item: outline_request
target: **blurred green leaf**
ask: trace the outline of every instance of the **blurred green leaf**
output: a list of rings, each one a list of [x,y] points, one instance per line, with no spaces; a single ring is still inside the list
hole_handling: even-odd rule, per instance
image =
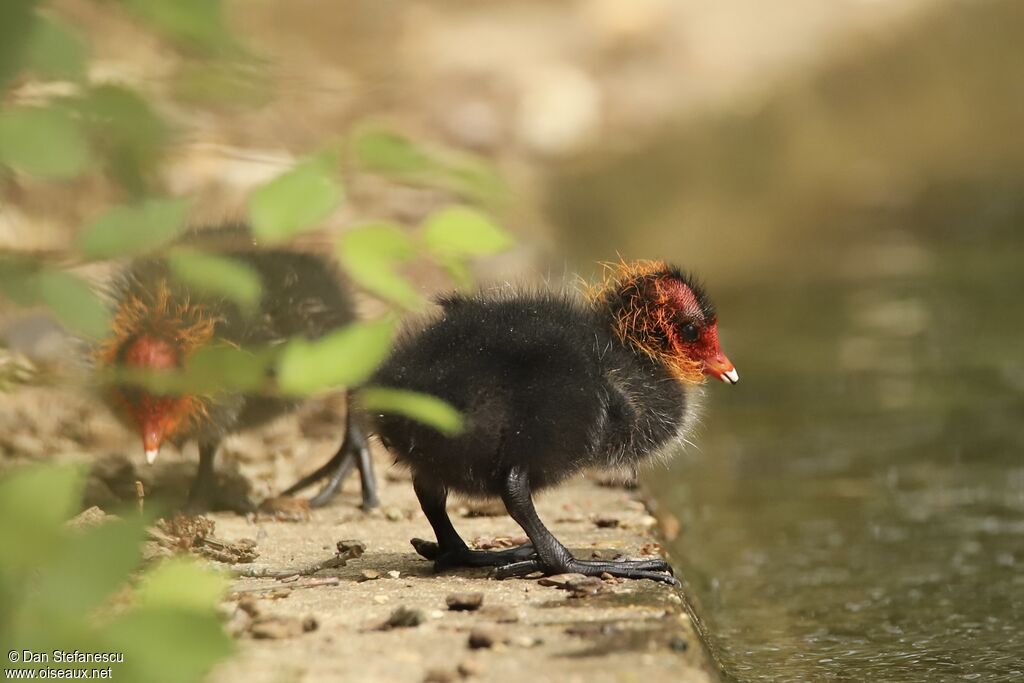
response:
[[[263,388],[271,371],[271,367],[277,356],[277,348],[238,348],[221,344],[206,346],[194,352],[186,361],[181,370],[150,370],[124,366],[107,367],[100,370],[100,381],[104,384],[115,384],[139,386],[154,394],[160,395],[177,394],[214,394],[222,392],[257,392]]]
[[[3,565],[24,568],[32,566],[53,553],[63,535],[63,525],[80,503],[85,481],[84,472],[77,466],[30,466],[15,470],[0,480],[0,547],[11,549],[3,554]]]
[[[220,55],[236,52],[240,50],[224,17],[222,0],[121,0],[126,6],[144,20],[180,46],[206,55],[215,54]]]
[[[73,332],[89,337],[100,338],[107,332],[109,325],[109,312],[90,287],[82,280],[66,272],[50,269],[45,269],[36,276],[36,285],[40,297],[64,325]]]
[[[198,612],[186,605],[182,607],[160,606],[141,606],[121,616],[108,625],[102,634],[109,650],[125,653],[125,661],[114,676],[118,679],[156,683],[196,683],[219,661],[232,652],[233,645],[212,610],[205,612]]]
[[[462,158],[449,164],[442,179],[439,184],[464,197],[489,204],[499,203],[506,197],[508,190],[501,176],[490,163],[482,160],[470,158]]]
[[[353,148],[357,161],[369,170],[385,174],[418,174],[436,169],[437,165],[433,159],[409,139],[394,132],[378,128],[369,128],[355,133]]]
[[[415,309],[422,307],[423,299],[409,283],[394,271],[394,265],[414,258],[416,254],[415,244],[400,226],[390,223],[375,223],[352,229],[341,236],[338,249],[340,261],[352,279],[373,293],[407,308]]]
[[[465,290],[471,290],[474,286],[474,278],[467,264],[462,260],[454,258],[443,259],[441,264],[458,289]]]
[[[134,206],[121,206],[113,208],[101,216],[79,235],[78,248],[85,256],[95,259],[103,259],[117,256],[141,254],[163,246],[173,241],[184,228],[189,205],[186,199],[159,199],[153,198]]]
[[[266,104],[272,99],[273,95],[266,71],[245,62],[241,63],[225,60],[213,61],[205,60],[201,62],[185,64],[176,72],[172,83],[175,99],[203,106],[219,106],[232,109],[248,109]]]
[[[22,306],[30,306],[39,303],[39,295],[36,280],[39,270],[38,264],[30,259],[16,256],[5,256],[0,258],[0,292],[16,304]]]
[[[66,112],[57,108],[19,108],[0,112],[0,163],[30,174],[45,178],[62,179],[73,177],[85,171],[93,159],[90,148],[79,122],[75,120]]]
[[[228,589],[228,582],[224,576],[204,566],[189,558],[181,557],[174,557],[165,560],[147,573],[141,580],[138,591],[139,604],[148,607],[176,608],[201,612],[212,611]]]
[[[113,85],[103,85],[89,89],[77,103],[77,110],[86,126],[93,147],[103,159],[105,167],[125,188],[136,194],[142,194],[171,137],[170,128],[143,97],[128,89]]]
[[[426,219],[423,231],[423,235],[427,248],[436,255],[444,258],[453,257],[467,257],[493,254],[508,249],[514,243],[511,237],[487,215],[480,211],[465,206],[450,206],[439,210]]]
[[[189,392],[210,393],[221,391],[256,391],[265,383],[269,366],[274,357],[271,351],[264,349],[257,350],[224,346],[207,346],[196,351],[186,361],[183,380]]]
[[[36,0],[1,0],[0,5],[0,93],[23,66],[27,55],[27,49],[33,33],[33,24],[38,18],[34,11]]]
[[[179,280],[200,291],[227,298],[235,302],[243,309],[251,311],[256,308],[262,295],[262,283],[258,273],[248,265],[233,259],[185,248],[179,248],[168,254],[168,263],[172,272]]]
[[[369,127],[357,132],[354,137],[352,147],[357,164],[369,171],[393,177],[404,182],[445,189],[464,197],[483,202],[494,202],[504,197],[506,190],[503,182],[490,163],[476,157],[450,150],[432,150],[417,144],[409,138],[389,130],[377,127]]]
[[[330,215],[343,199],[343,191],[337,171],[338,161],[336,152],[328,151],[301,162],[295,167],[255,191],[249,201],[249,212],[254,233],[259,237],[270,242],[283,241],[298,233],[312,228]]]
[[[370,387],[360,391],[358,395],[358,403],[365,410],[372,412],[391,413],[403,415],[435,428],[446,435],[456,435],[464,431],[464,421],[461,413],[445,401],[436,397],[418,392],[380,387]]]
[[[111,520],[68,534],[57,555],[35,577],[32,600],[27,604],[30,610],[45,618],[64,613],[84,615],[100,605],[126,581],[141,559],[141,544],[145,535],[145,522],[140,516],[134,515],[127,519]]]
[[[377,321],[352,324],[312,342],[304,339],[295,339],[287,344],[278,363],[278,385],[282,391],[292,394],[308,394],[327,389],[343,386],[353,386],[368,378],[388,354],[396,323],[390,317]]]
[[[37,17],[27,48],[26,60],[28,68],[37,74],[45,78],[63,79],[75,81],[81,81],[85,79],[88,54],[85,43],[77,33],[62,22],[46,15]]]
[[[64,522],[80,504],[85,473],[78,467],[48,465],[17,470],[0,478],[0,544],[8,551],[0,554],[0,632],[4,641],[42,653],[53,649],[122,653],[125,663],[111,665],[114,680],[197,683],[217,661],[231,653],[232,643],[220,625],[215,611],[226,582],[214,574],[176,558],[143,575],[137,601],[126,610],[120,589],[128,586],[131,572],[138,566],[147,519],[133,514],[121,520],[109,520],[93,527],[73,529]],[[66,669],[96,668],[95,663],[64,663]]]

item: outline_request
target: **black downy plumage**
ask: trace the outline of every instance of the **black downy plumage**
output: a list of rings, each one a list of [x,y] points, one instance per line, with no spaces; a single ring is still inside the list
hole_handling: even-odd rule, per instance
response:
[[[290,251],[232,247],[218,253],[251,267],[262,280],[263,292],[256,311],[244,311],[232,300],[198,292],[173,277],[165,258],[145,258],[134,261],[121,272],[110,289],[114,312],[111,335],[97,349],[98,364],[155,371],[181,368],[192,352],[214,345],[253,349],[272,347],[298,335],[312,340],[355,320],[352,305],[333,268],[318,256]],[[134,385],[118,384],[106,387],[104,397],[121,419],[140,432],[148,461],[153,462],[163,441],[180,444],[191,439],[198,442],[200,458],[198,472],[190,491],[187,507],[192,512],[215,508],[250,510],[250,501],[227,499],[217,487],[213,464],[219,444],[226,435],[255,427],[298,407],[302,399],[227,391],[201,395],[155,395]],[[355,465],[360,469],[364,508],[377,505],[376,488],[366,438],[348,410],[343,441],[329,471],[318,471],[335,485],[325,496],[316,496],[310,503],[315,506],[324,503]],[[245,231],[241,228],[228,228],[200,233],[236,237]]]
[[[587,300],[564,294],[515,292],[449,297],[441,301],[442,315],[401,340],[373,379],[373,384],[437,395],[465,414],[467,428],[459,436],[449,436],[401,415],[376,414],[374,430],[399,461],[410,467],[417,496],[438,542],[413,539],[414,548],[439,569],[456,566],[498,566],[498,576],[520,575],[540,570],[549,574],[571,572],[673,581],[668,564],[660,560],[609,562],[576,560],[542,523],[532,503],[533,492],[555,485],[585,467],[635,467],[657,455],[667,455],[685,439],[693,423],[699,383],[708,375],[735,384],[739,376],[719,347],[716,315],[705,292],[692,278],[661,262],[622,263],[610,279]],[[509,551],[470,550],[454,528],[445,510],[448,492],[500,498],[530,539],[530,544]]]

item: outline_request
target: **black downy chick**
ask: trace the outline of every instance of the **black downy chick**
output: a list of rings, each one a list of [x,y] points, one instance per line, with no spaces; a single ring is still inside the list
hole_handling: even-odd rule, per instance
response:
[[[739,375],[719,347],[716,314],[705,292],[692,278],[661,262],[622,263],[615,274],[587,300],[555,293],[513,293],[453,295],[441,301],[442,316],[399,341],[389,360],[377,372],[372,384],[429,393],[447,401],[465,414],[467,429],[454,438],[400,415],[377,414],[375,431],[395,457],[411,469],[415,491],[438,542],[413,539],[414,548],[439,569],[458,566],[497,566],[499,578],[541,571],[550,574],[573,572],[675,582],[665,561],[586,561],[575,559],[541,522],[533,503],[533,494],[589,467],[634,468],[645,461],[668,456],[685,441],[693,423],[700,383],[709,375],[734,385]],[[531,543],[508,551],[471,551],[453,527],[445,508],[449,492],[502,499],[510,515],[527,534]]]
[[[100,368],[118,366],[150,371],[181,369],[194,351],[213,345],[259,349],[279,344],[297,335],[313,340],[354,320],[353,307],[332,266],[317,256],[289,251],[230,248],[218,252],[252,268],[262,280],[263,294],[256,312],[242,310],[234,301],[196,291],[174,278],[164,258],[143,258],[131,263],[112,284],[113,322],[110,335],[96,350],[97,361]],[[191,513],[220,508],[245,512],[253,508],[249,501],[229,498],[216,484],[213,460],[223,437],[259,425],[297,408],[302,399],[224,391],[206,395],[157,395],[130,384],[115,384],[105,388],[104,398],[118,416],[140,434],[148,462],[153,463],[164,440],[179,444],[189,440],[198,441],[200,462],[185,508]],[[360,471],[364,509],[378,505],[376,486],[366,439],[348,409],[343,441],[326,475],[338,483],[357,465]],[[226,228],[202,234],[235,234],[245,229]],[[313,507],[325,503],[329,496],[312,498]]]

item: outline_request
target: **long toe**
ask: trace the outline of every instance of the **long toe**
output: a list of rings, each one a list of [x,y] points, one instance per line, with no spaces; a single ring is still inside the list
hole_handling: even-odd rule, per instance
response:
[[[593,561],[573,560],[568,567],[568,571],[594,576],[599,576],[606,573],[616,577],[632,579],[650,579],[677,586],[681,584],[672,574],[672,568],[665,562],[661,560],[623,561]]]
[[[467,548],[459,548],[452,550],[442,550],[437,543],[414,537],[410,542],[419,555],[435,562],[435,570],[440,571],[451,568],[466,567],[499,567],[524,561],[530,561],[535,560],[536,554],[534,546],[527,544],[513,548],[494,551],[474,550]]]
[[[418,538],[413,538],[410,542],[418,554],[428,560],[435,561],[441,554],[440,549],[437,543]]]
[[[340,489],[343,481],[332,477],[328,482],[318,493],[309,500],[309,504],[311,508],[319,508],[325,506],[333,499]]]
[[[624,561],[592,561],[572,560],[563,567],[546,567],[538,558],[513,563],[498,567],[495,573],[497,579],[520,577],[539,571],[549,575],[564,573],[576,573],[592,576],[599,576],[606,574],[617,577],[632,579],[649,579],[676,586],[680,585],[678,581],[672,574],[672,567],[662,560]]]

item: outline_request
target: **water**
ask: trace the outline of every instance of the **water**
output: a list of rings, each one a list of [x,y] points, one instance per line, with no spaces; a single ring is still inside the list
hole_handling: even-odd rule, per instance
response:
[[[695,451],[679,456],[668,476],[649,477],[659,496],[682,521],[682,532],[671,548],[685,570],[709,633],[709,644],[727,675],[741,681],[775,682],[820,681],[1024,681],[1024,303],[1024,224],[986,232],[984,216],[973,215],[951,230],[906,232],[896,222],[860,231],[816,256],[835,260],[829,274],[799,280],[799,272],[714,290],[722,318],[724,348],[738,367],[742,381],[737,387],[709,386],[708,414]]]

